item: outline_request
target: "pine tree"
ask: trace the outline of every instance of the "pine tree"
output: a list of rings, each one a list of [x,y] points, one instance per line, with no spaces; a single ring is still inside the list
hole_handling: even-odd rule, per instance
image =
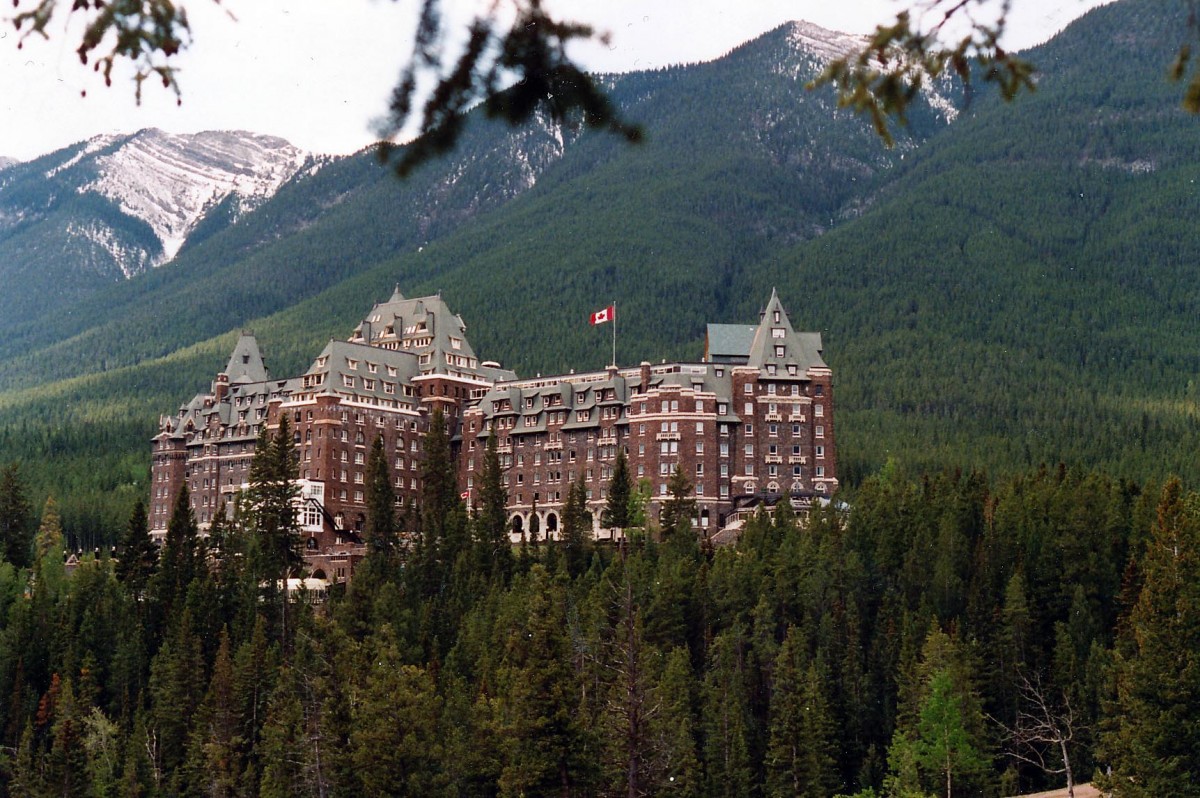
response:
[[[498,452],[497,435],[491,434],[487,438],[480,477],[479,546],[481,568],[490,568],[492,574],[505,583],[513,572],[513,553],[508,531],[507,510],[508,495],[502,480],[502,471]]]
[[[297,560],[298,529],[295,509],[297,462],[287,413],[281,413],[278,427],[273,436],[263,424],[250,467],[248,496],[249,500],[248,520],[257,544],[260,576],[276,583],[283,579]]]
[[[572,484],[568,491],[567,501],[564,507],[562,517],[562,535],[563,551],[568,574],[573,578],[579,576],[587,569],[591,552],[592,534],[591,516],[586,505],[586,484],[581,473],[577,481]]]
[[[834,754],[836,747],[834,724],[827,697],[827,688],[815,662],[805,662],[804,643],[796,627],[789,627],[775,663],[773,689],[770,702],[769,741],[766,756],[768,796],[804,796],[808,798],[823,798],[837,792],[838,779]]]
[[[279,635],[284,641],[289,640],[287,578],[300,562],[298,521],[295,507],[297,462],[287,413],[280,413],[278,427],[272,436],[264,423],[260,432],[249,472],[249,485],[246,498],[246,523],[250,538],[249,544],[250,576],[254,584],[266,584],[266,604],[277,613],[280,622]]]
[[[1102,739],[1100,762],[1111,765],[1112,773],[1103,786],[1118,796],[1200,796],[1200,729],[1194,721],[1200,712],[1200,513],[1195,495],[1184,496],[1178,479],[1165,484],[1158,506],[1157,519],[1141,562],[1142,587],[1116,647],[1114,669],[1116,692],[1115,705],[1108,714],[1112,721]]]
[[[366,465],[366,502],[367,506],[366,539],[369,555],[377,557],[382,563],[391,563],[398,547],[398,533],[395,509],[396,499],[381,433],[374,440]]]
[[[352,761],[364,796],[417,795],[433,795],[446,783],[442,739],[440,732],[441,701],[437,694],[433,679],[425,669],[402,662],[390,627],[384,626],[372,642],[374,650],[364,689],[354,708],[350,741]]]
[[[654,744],[658,754],[658,782],[651,785],[653,794],[695,798],[703,794],[703,772],[697,750],[697,738],[698,724],[694,707],[696,686],[690,662],[690,654],[685,647],[676,647],[668,654],[663,672],[654,690],[658,711],[650,720]]]
[[[30,531],[30,516],[31,508],[26,496],[26,489],[20,477],[18,464],[12,463],[0,470],[0,552],[7,561],[19,568],[30,565],[31,542]]]
[[[158,563],[158,569],[151,581],[151,593],[158,616],[160,628],[170,627],[186,599],[186,591],[197,571],[197,548],[198,532],[195,517],[190,504],[190,494],[185,484],[177,496]]]
[[[228,630],[222,629],[208,690],[196,713],[195,722],[192,726],[187,761],[187,781],[190,792],[216,798],[231,798],[236,794],[244,766],[241,757],[242,739],[240,735],[241,723],[234,697],[233,665]]]
[[[60,515],[54,497],[48,497],[44,507],[39,528],[34,540],[35,558],[34,566],[38,589],[46,596],[58,596],[65,584],[64,541]]]
[[[663,503],[660,515],[661,534],[666,541],[672,538],[692,534],[692,520],[696,515],[696,503],[693,491],[693,486],[678,463],[667,484],[669,498]]]
[[[500,675],[506,699],[500,724],[506,751],[505,763],[499,782],[500,796],[572,794],[579,790],[588,764],[581,759],[586,748],[584,730],[577,712],[578,702],[567,623],[565,589],[553,581],[543,566],[534,564],[523,588],[524,612],[505,644],[505,665]]]
[[[737,798],[751,794],[753,774],[750,750],[751,717],[742,636],[739,630],[733,629],[721,633],[713,641],[710,652],[710,662],[703,688],[703,720],[707,769],[707,794],[716,798]]]
[[[153,573],[158,559],[158,550],[149,537],[148,522],[144,503],[139,499],[134,508],[118,548],[118,558],[116,566],[116,576],[125,586],[130,595],[139,599]]]
[[[624,446],[618,446],[616,460],[608,487],[605,507],[603,511],[601,523],[603,527],[624,529],[630,525],[630,500],[633,490],[632,478],[629,470]]]

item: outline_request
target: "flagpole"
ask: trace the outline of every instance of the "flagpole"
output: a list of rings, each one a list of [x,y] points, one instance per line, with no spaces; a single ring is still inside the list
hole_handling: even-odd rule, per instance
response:
[[[617,363],[616,356],[616,333],[617,325],[616,302],[615,299],[612,304],[613,310],[612,341],[612,364],[615,369]]]

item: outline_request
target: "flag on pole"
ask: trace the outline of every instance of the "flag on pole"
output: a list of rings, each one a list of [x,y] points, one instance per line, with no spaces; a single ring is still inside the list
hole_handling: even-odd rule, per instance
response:
[[[615,304],[608,306],[601,310],[595,312],[590,315],[590,321],[591,325],[597,325],[615,320]]]
[[[460,494],[460,499],[465,500],[469,500],[471,495],[471,490],[469,489]]]

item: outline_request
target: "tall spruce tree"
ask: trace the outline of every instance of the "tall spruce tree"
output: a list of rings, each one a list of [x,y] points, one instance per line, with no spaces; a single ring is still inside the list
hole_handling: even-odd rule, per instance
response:
[[[1115,795],[1140,798],[1159,795],[1200,796],[1200,728],[1195,721],[1200,714],[1200,513],[1195,495],[1185,496],[1177,479],[1164,485],[1151,537],[1141,561],[1142,588],[1126,622],[1114,656],[1116,696],[1109,727],[1102,739],[1101,763],[1111,764],[1112,772],[1103,785]]]
[[[20,477],[18,464],[12,463],[0,470],[0,552],[4,558],[18,568],[30,565],[31,548],[30,517],[31,508],[26,495],[26,488]]]
[[[677,464],[667,483],[668,499],[663,503],[660,515],[660,526],[662,538],[668,540],[680,535],[692,535],[692,520],[696,515],[697,507],[693,492],[693,486],[681,466]]]
[[[633,484],[628,465],[624,446],[618,446],[616,461],[614,465],[612,476],[607,489],[606,504],[602,514],[601,524],[606,527],[623,529],[630,526],[630,500],[633,490]]]
[[[158,550],[149,537],[148,521],[144,504],[140,499],[134,507],[118,548],[118,556],[115,571],[118,578],[125,586],[131,596],[140,597],[154,571],[158,558]]]
[[[369,555],[377,558],[384,563],[391,563],[398,549],[398,532],[396,514],[396,496],[392,483],[382,435],[376,435],[366,464],[366,496],[367,506],[366,539]]]
[[[587,509],[586,486],[582,473],[577,481],[572,484],[568,491],[567,501],[563,511],[562,539],[564,558],[568,573],[573,578],[578,576],[586,570],[590,559],[592,533],[591,516]]]
[[[197,545],[198,531],[195,517],[190,504],[190,493],[185,483],[177,496],[159,560],[158,569],[151,581],[151,592],[160,630],[171,626],[176,615],[182,608],[188,588],[197,570]]]
[[[481,557],[480,567],[489,567],[494,575],[506,581],[513,571],[513,554],[508,532],[507,511],[508,495],[503,483],[502,470],[498,450],[497,436],[493,433],[487,438],[480,476],[480,506],[478,518],[479,550]]]
[[[256,541],[260,576],[276,582],[283,579],[298,559],[297,548],[299,533],[295,507],[297,464],[288,415],[281,412],[278,426],[272,436],[265,424],[261,429],[250,468],[248,496],[249,500],[248,513],[252,532]]]

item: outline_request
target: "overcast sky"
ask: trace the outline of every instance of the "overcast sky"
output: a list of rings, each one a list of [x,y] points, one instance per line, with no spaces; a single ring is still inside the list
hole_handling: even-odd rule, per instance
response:
[[[235,128],[278,135],[307,150],[348,154],[374,141],[371,122],[385,110],[388,94],[408,54],[417,0],[221,0],[187,0],[194,42],[178,61],[184,103],[177,107],[174,95],[147,81],[141,107],[135,105],[128,72],[116,75],[110,89],[73,54],[79,39],[61,19],[51,25],[51,41],[28,40],[19,51],[11,24],[0,26],[0,155],[27,159],[103,132],[129,132],[149,126],[177,132]],[[791,19],[805,19],[832,29],[864,33],[890,18],[905,4],[891,0],[557,0],[549,5],[560,13],[612,33],[609,46],[591,45],[576,55],[597,71],[627,71],[716,58],[735,46]],[[1044,41],[1075,17],[1106,0],[1014,0],[1007,46],[1015,50]],[[467,19],[474,0],[443,0],[447,8]],[[11,14],[11,6],[4,2],[0,15]]]

